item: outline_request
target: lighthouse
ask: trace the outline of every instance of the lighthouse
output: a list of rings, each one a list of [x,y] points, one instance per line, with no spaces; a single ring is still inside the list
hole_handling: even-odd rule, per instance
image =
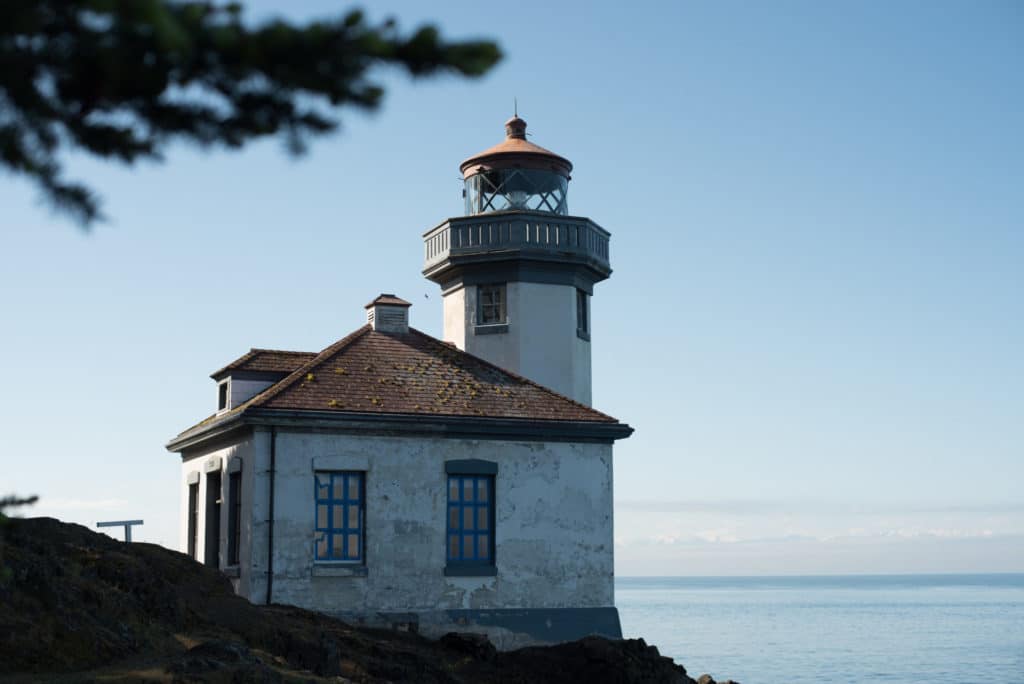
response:
[[[622,631],[614,599],[614,443],[633,434],[631,426],[591,407],[591,300],[595,284],[609,277],[608,233],[589,219],[569,215],[567,194],[572,162],[526,140],[526,121],[512,117],[502,143],[462,162],[466,212],[427,232],[425,275],[442,287],[445,339],[437,339],[409,326],[410,301],[382,292],[366,305],[366,323],[316,351],[253,348],[213,373],[217,411],[173,437],[166,447],[180,454],[180,549],[197,561],[221,569],[239,594],[254,602],[291,604],[369,626],[402,628],[435,638],[453,631],[483,633],[499,649],[580,639],[591,634],[620,639]]]
[[[569,160],[526,139],[527,122],[515,115],[505,123],[505,140],[463,161],[460,166],[464,184],[464,216],[449,218],[424,234],[425,260],[423,275],[441,287],[443,303],[443,338],[460,349],[523,376],[583,404],[591,405],[591,301],[595,285],[610,276],[609,233],[589,218],[569,214],[568,187],[573,166]]]

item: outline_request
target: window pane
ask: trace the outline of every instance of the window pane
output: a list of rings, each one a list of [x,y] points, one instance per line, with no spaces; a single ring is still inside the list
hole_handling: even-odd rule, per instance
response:
[[[479,501],[486,502],[489,497],[489,493],[488,478],[479,478],[476,482],[478,498]]]
[[[315,510],[316,531],[324,533],[314,537],[314,557],[319,561],[361,560],[363,537],[363,493],[364,473],[357,471],[323,471],[314,473],[314,480],[316,496]]]
[[[485,324],[500,323],[505,321],[504,305],[505,295],[505,285],[478,286],[479,312],[479,319],[478,323]]]
[[[465,478],[463,492],[463,497],[465,501],[470,502],[475,501],[474,493],[473,478]]]
[[[459,491],[459,478],[453,477],[449,477],[449,500],[453,502],[457,502],[460,500]]]
[[[463,552],[463,557],[466,559],[474,559],[474,537],[470,534],[465,534],[462,536]]]
[[[455,507],[449,507],[449,515],[448,528],[451,529],[459,529],[459,508]]]
[[[476,529],[481,530],[487,530],[489,521],[488,509],[485,507],[478,507],[476,510],[477,516],[476,525]]]
[[[489,559],[489,535],[485,534],[482,534],[477,537],[477,557],[482,560]]]
[[[460,558],[460,554],[459,535],[449,535],[449,557],[455,559]]]
[[[463,507],[462,524],[462,528],[465,530],[472,530],[475,528],[474,521],[474,507]]]

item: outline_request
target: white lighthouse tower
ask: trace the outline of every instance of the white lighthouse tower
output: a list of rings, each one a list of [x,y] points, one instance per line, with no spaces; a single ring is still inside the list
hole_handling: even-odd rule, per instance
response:
[[[588,218],[568,215],[567,191],[572,165],[569,160],[526,140],[526,122],[517,116],[505,122],[506,140],[466,160],[459,166],[464,178],[465,216],[449,219],[425,234],[425,276],[442,287],[444,314],[443,338],[459,348],[526,377],[586,405],[591,405],[590,299],[596,283],[610,277],[609,233]]]

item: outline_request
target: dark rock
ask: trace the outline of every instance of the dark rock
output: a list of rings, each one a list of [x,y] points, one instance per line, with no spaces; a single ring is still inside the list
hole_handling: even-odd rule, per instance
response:
[[[500,681],[506,684],[589,681],[613,684],[696,684],[681,667],[641,640],[611,640],[593,637],[570,643],[499,653],[483,635],[452,632],[436,643],[413,633],[355,627],[315,612],[284,606],[257,606],[234,594],[224,575],[181,554],[147,543],[124,544],[83,527],[45,518],[8,520],[4,527],[0,589],[0,675],[17,674],[24,680],[45,680],[75,672],[74,681],[139,681],[139,670],[163,671],[179,682],[271,683],[331,677],[341,681],[443,683]]]
[[[249,648],[243,644],[218,640],[213,640],[197,645],[171,662],[164,670],[172,676],[172,682],[242,682],[258,684],[275,684],[284,680],[281,674],[265,664],[251,652]]]
[[[609,684],[697,684],[687,674],[685,668],[667,657],[661,656],[656,647],[647,645],[643,639],[608,640],[600,637],[588,637],[578,641],[544,647],[532,647],[499,655],[497,664],[530,673],[534,679],[509,679],[508,681],[536,681],[541,682],[586,681],[603,682]]]
[[[485,634],[466,632],[449,632],[438,641],[447,648],[470,655],[476,659],[489,662],[495,660],[497,656],[497,650]]]
[[[730,679],[720,682],[716,682],[712,676],[708,674],[703,674],[697,679],[697,684],[740,684]]]

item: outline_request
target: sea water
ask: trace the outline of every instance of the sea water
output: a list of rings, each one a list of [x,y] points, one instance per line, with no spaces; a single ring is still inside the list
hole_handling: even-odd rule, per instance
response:
[[[932,575],[712,578],[616,578],[616,598],[625,637],[641,637],[684,666],[692,677],[708,672],[718,679],[731,678],[743,684],[824,684],[881,682],[902,684],[943,683],[1024,683],[1024,574]]]

